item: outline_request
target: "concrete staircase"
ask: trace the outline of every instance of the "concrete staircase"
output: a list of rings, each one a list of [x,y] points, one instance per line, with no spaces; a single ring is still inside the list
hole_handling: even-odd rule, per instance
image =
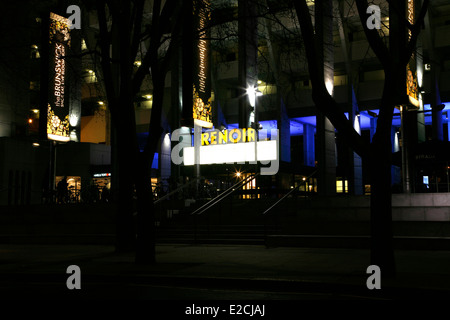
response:
[[[157,243],[259,244],[265,244],[269,246],[283,246],[370,248],[370,220],[369,197],[336,196],[329,198],[289,198],[266,215],[261,214],[277,200],[272,198],[240,200],[234,199],[226,199],[199,215],[191,215],[194,210],[206,202],[204,201],[169,200],[157,209]],[[62,243],[85,244],[111,244],[115,243],[116,223],[113,207],[105,204],[77,205],[20,206],[0,208],[0,243]],[[421,249],[419,248],[450,250],[450,194],[413,194],[411,195],[393,195],[393,219],[394,245],[399,248]]]
[[[264,225],[207,225],[203,224],[198,226],[192,225],[177,225],[162,229],[158,229],[157,234],[157,243],[172,243],[195,244],[235,244],[258,245],[265,245],[265,229]]]
[[[179,209],[166,208],[167,216],[160,220],[160,224],[157,229],[157,243],[164,243],[233,244],[244,244],[261,245],[265,244],[265,237],[268,232],[273,233],[280,232],[274,225],[266,225],[266,221],[261,213],[264,211],[268,204],[272,203],[274,199],[250,199],[246,200],[226,199],[201,214],[191,214],[205,202],[200,202],[190,205],[189,208]]]

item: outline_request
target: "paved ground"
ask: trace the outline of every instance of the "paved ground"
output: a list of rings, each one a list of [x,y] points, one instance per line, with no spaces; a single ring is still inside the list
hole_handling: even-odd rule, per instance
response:
[[[157,264],[148,266],[135,265],[133,254],[115,254],[113,246],[93,245],[36,245],[0,244],[0,296],[12,299],[24,298],[39,299],[137,299],[170,300],[236,300],[240,301],[259,300],[357,300],[439,299],[450,300],[450,251],[396,251],[398,275],[393,279],[385,279],[382,274],[380,290],[369,290],[365,284],[369,275],[365,272],[370,263],[368,250],[344,249],[266,247],[262,246],[184,245],[158,245],[157,250]],[[66,281],[70,275],[65,272],[69,265],[78,265],[81,270],[81,290],[67,290]]]

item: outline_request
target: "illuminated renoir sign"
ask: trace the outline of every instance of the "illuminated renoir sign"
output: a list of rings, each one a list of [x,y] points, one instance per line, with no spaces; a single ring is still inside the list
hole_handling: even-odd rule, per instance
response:
[[[270,130],[270,141],[267,130],[257,130],[250,128],[243,129],[220,130],[214,130],[201,133],[201,144],[199,147],[199,164],[203,165],[216,164],[231,164],[235,163],[242,164],[246,163],[255,164],[259,162],[264,165],[270,164],[270,167],[261,167],[261,175],[272,175],[277,173],[279,166],[278,155],[279,151],[278,130],[274,129]],[[172,133],[171,141],[179,142],[172,150],[171,157],[173,163],[179,165],[183,163],[186,166],[191,166],[195,164],[195,146],[191,146],[192,137],[189,131],[181,128],[176,130]]]
[[[66,86],[67,88],[66,73],[67,69],[66,64],[66,55],[71,42],[70,33],[70,23],[68,19],[52,13],[50,15],[49,40],[49,71],[50,82],[48,96],[48,104],[47,133],[48,139],[66,142],[70,140],[69,133],[69,108],[67,101]]]
[[[218,130],[210,131],[202,133],[201,145],[212,145],[228,143],[252,142],[256,142],[256,130],[251,128],[246,128],[242,129],[236,129],[226,130],[226,129],[222,131]]]

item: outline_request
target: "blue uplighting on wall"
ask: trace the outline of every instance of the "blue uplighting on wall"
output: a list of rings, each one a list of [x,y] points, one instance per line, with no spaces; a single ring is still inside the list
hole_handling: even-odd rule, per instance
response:
[[[140,152],[143,152],[145,147],[146,142],[149,134],[148,132],[143,132],[145,133],[138,133],[137,135],[138,145]],[[159,154],[157,153],[155,153],[151,168],[153,169],[157,169],[159,168],[158,163],[159,165]]]
[[[151,168],[154,169],[158,169],[159,159],[159,154],[157,153],[155,153],[152,164]]]

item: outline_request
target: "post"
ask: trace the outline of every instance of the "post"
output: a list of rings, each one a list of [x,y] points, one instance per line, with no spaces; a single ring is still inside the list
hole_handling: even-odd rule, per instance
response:
[[[404,106],[400,106],[401,123],[402,145],[402,170],[403,192],[405,193],[409,193],[411,192],[410,188],[409,173],[409,166],[408,145],[408,140],[407,135],[405,131],[406,127],[405,122],[405,118],[404,111],[405,113],[405,108]]]
[[[196,124],[194,124],[194,144],[195,162],[194,160],[195,166],[195,176],[197,180],[196,181],[196,196],[197,200],[199,198],[199,194],[200,174],[200,153],[201,141],[202,127]]]

